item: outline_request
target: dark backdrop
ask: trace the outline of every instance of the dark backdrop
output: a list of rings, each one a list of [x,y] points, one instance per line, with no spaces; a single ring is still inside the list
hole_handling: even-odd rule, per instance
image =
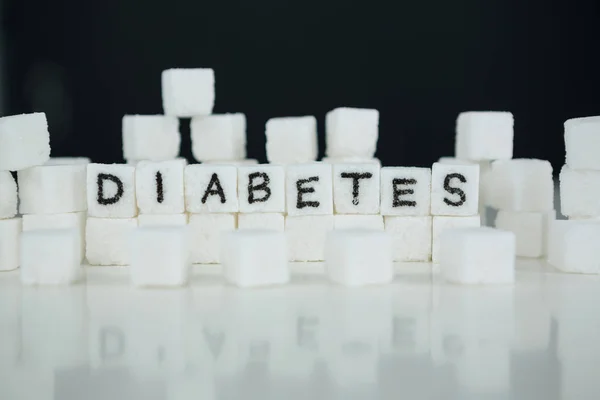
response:
[[[385,165],[428,165],[439,157],[452,154],[455,117],[462,110],[509,110],[515,114],[515,156],[550,159],[556,169],[564,162],[563,121],[570,117],[600,114],[600,61],[598,49],[600,1],[540,1],[510,0],[436,1],[264,0],[202,1],[198,0],[5,0],[2,14],[5,37],[6,114],[45,110],[51,126],[53,156],[80,155],[102,162],[121,161],[120,119],[124,113],[161,113],[160,71],[173,67],[213,67],[216,75],[216,113],[242,111],[248,118],[248,156],[264,160],[264,124],[269,117],[312,114],[318,117],[320,134],[324,131],[324,113],[337,106],[373,107],[381,111],[379,156]],[[189,136],[184,134],[183,155],[190,156]]]

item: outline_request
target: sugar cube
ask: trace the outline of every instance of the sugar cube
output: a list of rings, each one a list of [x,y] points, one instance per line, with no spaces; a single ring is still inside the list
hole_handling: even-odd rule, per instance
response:
[[[185,212],[184,181],[184,171],[185,165],[181,160],[157,161],[142,161],[136,166],[135,175],[136,198],[140,214],[177,214]]]
[[[205,165],[218,164],[222,164],[230,166],[234,166],[251,165],[255,165],[259,164],[257,160],[253,159],[243,158],[244,159],[232,160],[213,160],[205,161],[201,164]]]
[[[374,109],[369,109],[349,108],[344,107],[337,108],[327,113],[326,118],[326,153],[328,157],[351,157],[372,158],[375,154],[378,138],[379,112]]]
[[[434,216],[432,222],[432,261],[435,263],[439,263],[440,255],[439,256],[440,248],[440,235],[446,230],[454,228],[463,228],[480,227],[481,224],[480,215],[463,217],[443,216]]]
[[[285,170],[283,166],[277,165],[258,165],[256,166],[242,166],[238,167],[238,189],[239,211],[243,213],[261,212],[285,212]]]
[[[514,282],[515,258],[515,233],[492,228],[480,227],[478,228],[463,228],[446,230],[440,237],[440,268],[446,281],[453,283],[466,284],[509,284]]]
[[[214,70],[207,68],[198,68],[194,69],[171,69],[163,71],[162,76],[162,91],[163,107],[165,115],[180,117],[192,117],[206,115],[210,115],[213,109],[215,97],[215,83]]]
[[[192,153],[195,159],[202,162],[215,161],[239,160],[246,158],[246,118],[244,114],[240,113],[231,113],[198,117],[192,118],[191,125]]]
[[[576,169],[600,170],[600,161],[597,156],[600,149],[600,116],[592,116],[594,117],[575,118],[565,121],[564,126],[564,135],[566,155],[566,164],[572,169]]]
[[[566,216],[573,217],[590,217],[600,215],[600,171],[592,170],[576,170],[564,165],[560,173],[560,187],[561,213]]]
[[[221,239],[224,233],[235,230],[236,228],[236,218],[235,214],[191,214],[188,223],[190,238],[191,263],[214,264],[220,262],[220,249]]]
[[[125,160],[137,161],[141,160],[160,161],[174,159],[179,155],[180,150],[181,136],[179,130],[179,121],[177,117],[160,115],[125,115],[122,120],[122,134],[123,156]]]
[[[9,219],[0,219],[0,271],[7,271],[17,269],[20,264],[19,253],[20,241],[20,237],[22,229],[22,222],[21,218],[13,218]]]
[[[316,161],[318,153],[317,130],[317,119],[313,116],[304,116],[300,117],[294,117],[272,118],[267,121],[265,131],[267,160],[271,163],[281,164],[304,163]]]
[[[136,201],[135,178],[135,173],[136,167],[122,164],[100,164],[92,163],[87,166],[87,198],[88,216],[92,217],[109,218],[128,218],[135,217],[138,212]]]
[[[335,212],[338,214],[378,214],[380,209],[380,166],[370,163],[357,163],[355,164],[333,164],[333,197]]]
[[[538,258],[546,254],[548,229],[551,222],[556,218],[555,211],[547,212],[516,212],[499,210],[496,217],[495,224],[496,228],[512,232],[516,235],[516,255],[522,257]]]
[[[52,157],[47,161],[46,161],[44,165],[74,165],[72,164],[79,165],[83,164],[86,165],[91,163],[91,159],[86,157]]]
[[[548,262],[563,272],[573,273],[594,274],[600,274],[600,246],[598,246],[600,239],[600,223],[596,221],[574,221],[558,220],[551,223],[548,245]]]
[[[514,119],[512,113],[508,112],[464,112],[459,114],[456,124],[456,134],[455,153],[458,159],[473,160],[494,160],[511,159],[513,155],[513,133]]]
[[[19,209],[21,214],[45,214],[64,213],[84,211],[87,209],[86,192],[86,165],[81,164],[77,165],[68,165],[38,166],[18,171],[19,195],[20,200]]]
[[[11,173],[7,171],[0,171],[0,219],[13,218],[17,213],[17,206],[18,200],[17,189],[17,185]]]
[[[8,116],[0,118],[0,171],[16,171],[38,165],[42,165],[49,159],[50,151],[48,126],[45,113],[34,113],[32,114],[27,114]]]
[[[284,233],[264,230],[242,230],[235,232],[230,232],[224,238],[221,249],[222,255],[224,274],[227,281],[232,284],[241,287],[253,287],[286,284],[290,279],[290,275],[287,258],[286,239]]]
[[[376,164],[381,167],[381,161],[377,158],[373,158],[351,157],[323,157],[322,162],[330,164],[349,163],[353,164],[362,163],[367,163]]]
[[[488,176],[487,189],[489,205],[495,208],[510,211],[537,212],[554,210],[554,184],[552,174],[552,167],[549,161],[533,159],[514,159],[510,160],[494,161],[491,166],[491,170]]]
[[[325,243],[328,232],[334,229],[334,219],[333,215],[321,215],[319,216],[287,216],[285,219],[285,230],[287,238],[288,248],[288,256],[290,261],[324,261]]]
[[[333,283],[351,287],[390,283],[394,276],[392,248],[392,237],[388,233],[368,230],[350,230],[331,231],[327,237],[325,262],[328,277]]]
[[[334,227],[336,230],[347,229],[351,229],[384,230],[384,223],[383,216],[379,215],[334,215]]]
[[[476,215],[479,211],[479,166],[474,164],[450,164],[434,163],[432,167],[431,200],[431,215],[464,216]]]
[[[137,227],[133,232],[131,239],[131,279],[134,286],[144,287],[151,286],[181,286],[187,283],[190,269],[188,240],[186,228],[173,226],[167,227]]]
[[[86,224],[86,257],[90,265],[130,265],[130,254],[129,239],[133,231],[137,226],[137,218],[88,218]]]
[[[427,168],[405,167],[385,167],[381,169],[381,214],[387,216],[424,216],[429,215],[430,211],[431,197],[431,169]]]
[[[238,194],[237,190],[238,178],[238,172],[236,167],[231,165],[207,164],[200,165],[190,165],[185,168],[185,189],[186,211],[193,213],[204,213],[208,212],[215,213],[233,213],[239,210]]]
[[[79,259],[82,260],[85,258],[85,234],[86,220],[87,216],[85,212],[77,212],[73,213],[47,214],[22,215],[22,227],[23,231],[40,230],[73,229],[75,229],[79,235],[80,245]]]
[[[183,213],[181,214],[140,214],[138,217],[138,227],[157,226],[183,226],[187,225],[188,221],[188,214]]]
[[[284,232],[285,226],[285,216],[281,213],[252,213],[248,214],[238,214],[238,230],[271,230]]]
[[[80,279],[82,271],[80,251],[81,238],[77,229],[52,229],[50,230],[40,230],[24,231],[21,236],[20,254],[21,260],[21,282],[26,285],[69,285]]]
[[[326,215],[333,214],[333,194],[332,171],[331,165],[323,163],[312,163],[308,164],[294,164],[286,167],[286,191],[287,211],[288,215],[294,216],[305,215]]]
[[[426,262],[431,260],[432,250],[432,217],[428,216],[386,216],[384,219],[385,231],[392,236],[393,250],[393,261],[419,261]]]

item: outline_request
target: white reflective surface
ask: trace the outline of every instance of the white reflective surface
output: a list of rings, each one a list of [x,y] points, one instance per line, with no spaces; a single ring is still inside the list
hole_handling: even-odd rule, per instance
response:
[[[519,261],[515,287],[468,287],[443,284],[436,270],[427,264],[398,264],[395,284],[381,287],[346,289],[329,285],[318,272],[322,265],[293,265],[293,284],[281,288],[241,290],[223,284],[218,267],[195,267],[192,285],[178,290],[136,290],[129,287],[127,268],[87,268],[87,283],[71,287],[49,288],[20,287],[17,272],[0,273],[0,399],[120,400],[187,399],[531,399],[597,399],[600,395],[600,276],[564,275],[537,261]]]

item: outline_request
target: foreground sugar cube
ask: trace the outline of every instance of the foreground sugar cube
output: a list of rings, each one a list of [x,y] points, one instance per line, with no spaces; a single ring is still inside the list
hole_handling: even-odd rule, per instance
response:
[[[238,189],[239,211],[243,213],[262,212],[285,212],[285,171],[284,167],[277,165],[258,165],[256,166],[242,166],[238,167]]]
[[[0,171],[16,171],[38,165],[41,165],[48,161],[50,154],[49,135],[46,117],[44,113],[34,113],[3,117],[0,120]]]
[[[191,126],[192,152],[195,159],[202,162],[215,161],[239,160],[246,158],[246,118],[244,114],[238,113],[231,113],[198,117],[192,118]]]
[[[333,282],[345,286],[362,286],[376,284],[383,284],[391,282],[394,277],[392,247],[392,236],[384,232],[365,230],[338,230],[330,232],[327,237],[325,262],[328,277]]]
[[[379,215],[334,215],[334,227],[336,230],[347,229],[351,229],[355,230],[359,229],[374,230],[384,230],[384,223],[383,216]]]
[[[126,161],[138,161],[142,160],[159,161],[167,160],[176,158],[179,154],[180,150],[181,136],[179,130],[179,119],[173,116],[153,115],[124,115],[122,122],[122,132],[123,156]]]
[[[136,200],[135,179],[135,167],[130,165],[120,164],[98,164],[92,163],[87,166],[87,200],[88,214],[90,217],[109,218],[128,218],[135,217],[138,212]]]
[[[333,164],[333,193],[334,209],[337,214],[378,214],[380,209],[380,166],[370,163],[362,163],[348,164]]]
[[[558,220],[551,223],[548,245],[548,262],[563,272],[573,273],[594,274],[600,274],[600,246],[598,246],[600,239],[600,223],[597,221],[590,221]]]
[[[195,69],[171,69],[163,71],[162,76],[162,91],[163,107],[165,115],[185,118],[206,115],[210,115],[213,109],[215,97],[215,83],[214,70],[207,68],[197,68]]]
[[[431,260],[432,250],[432,217],[428,216],[386,216],[384,219],[385,231],[392,236],[393,252],[393,261],[414,261],[427,262]]]
[[[10,219],[0,219],[0,271],[6,271],[13,270],[19,267],[20,263],[20,237],[22,229],[22,222],[21,218],[12,218]]]
[[[65,229],[76,230],[79,236],[80,244],[79,259],[82,260],[85,258],[85,238],[86,214],[85,212],[77,212],[73,213],[49,214],[23,215],[22,220],[22,227],[23,231],[42,230],[48,230]]]
[[[137,218],[88,218],[86,224],[86,258],[90,265],[129,265],[131,261],[129,239],[133,231],[137,226]]]
[[[446,281],[461,284],[510,284],[514,282],[515,256],[516,241],[514,233],[486,227],[478,228],[463,228],[446,230],[440,237],[441,244],[440,255],[440,268]]]
[[[185,163],[179,160],[171,160],[158,162],[148,161],[142,161],[136,166],[135,175],[136,198],[139,212],[143,214],[177,214],[185,212],[184,181],[184,173]]]
[[[185,178],[185,195],[186,211],[193,213],[236,213],[239,209],[237,186],[238,182],[238,172],[236,166],[223,164],[203,164],[201,165],[190,165],[186,167],[184,176]]]
[[[325,256],[325,243],[327,235],[330,231],[334,229],[334,215],[321,215],[319,216],[287,216],[285,219],[285,231],[287,239],[289,261],[323,261]]]
[[[326,215],[333,214],[333,192],[332,169],[331,165],[323,163],[312,163],[308,164],[294,164],[286,167],[286,191],[287,211],[288,215],[294,216],[305,215]]]
[[[374,109],[370,109],[348,108],[344,107],[342,108],[337,108],[327,113],[326,118],[326,153],[328,157],[349,157],[372,158],[375,153],[378,139],[379,119],[379,112]]]
[[[381,214],[387,216],[424,216],[429,215],[430,211],[431,197],[431,169],[427,168],[405,167],[386,167],[381,168],[380,175],[381,186],[380,190],[381,196]]]
[[[487,188],[489,205],[495,208],[508,211],[527,212],[533,212],[550,211],[554,209],[554,185],[551,165],[547,160],[528,159],[514,159],[512,160],[494,161],[491,166],[491,170],[488,176]]]
[[[573,217],[591,217],[600,215],[600,171],[592,170],[575,170],[565,165],[561,170],[559,178],[560,180],[560,187],[561,213],[566,216]]]
[[[272,118],[267,121],[265,131],[267,160],[271,163],[279,164],[308,163],[316,160],[318,155],[317,128],[317,122],[315,116],[305,116],[301,117],[294,117]]]
[[[190,264],[189,259],[189,249],[187,231],[185,227],[146,227],[135,228],[131,237],[131,280],[134,286],[142,287],[165,286],[184,286],[188,281]]]
[[[45,214],[78,212],[87,210],[86,191],[86,165],[81,164],[77,165],[70,165],[38,166],[18,171],[19,193],[20,202],[19,209],[21,214]]]
[[[183,226],[187,225],[188,221],[188,214],[183,213],[181,214],[140,214],[138,217],[138,227],[157,226]]]
[[[290,276],[287,258],[286,238],[284,233],[280,232],[261,230],[240,230],[242,231],[231,232],[226,235],[222,244],[222,261],[226,280],[230,283],[240,287],[253,287],[285,284],[289,282]]]
[[[18,204],[17,185],[11,173],[7,171],[0,171],[0,219],[4,219],[13,218],[17,213],[17,202]]]
[[[285,228],[285,216],[281,213],[253,213],[249,214],[238,214],[238,224],[237,228],[240,230],[270,230],[283,232]]]
[[[220,262],[220,252],[221,242],[223,235],[236,229],[236,218],[235,214],[228,214],[223,213],[219,214],[191,214],[189,218],[188,227],[190,238],[190,253],[192,263],[213,264]]]
[[[597,156],[600,151],[600,116],[592,116],[594,117],[575,118],[565,121],[564,126],[564,135],[566,155],[566,163],[571,169],[594,170],[600,170],[600,161]]]
[[[499,229],[509,231],[514,233],[516,238],[516,255],[522,257],[539,258],[546,254],[549,227],[551,223],[556,218],[555,211],[547,212],[516,212],[499,210],[496,217],[495,223],[495,227]]]
[[[53,229],[51,230],[38,230],[26,231],[22,233],[20,250],[21,262],[21,282],[26,285],[67,285],[76,282],[80,277],[82,272],[81,265],[80,248],[81,240],[79,232],[75,229]]]
[[[480,227],[481,223],[480,215],[465,217],[441,216],[434,216],[432,223],[432,261],[435,263],[439,263],[440,257],[440,238],[442,233],[448,229],[459,228],[469,228]]]
[[[479,211],[479,166],[475,164],[450,164],[434,163],[432,167],[431,200],[431,215],[466,216],[477,215]]]
[[[456,134],[455,153],[457,158],[467,160],[496,160],[511,159],[513,155],[514,119],[512,113],[508,112],[464,112],[459,114],[456,124]]]

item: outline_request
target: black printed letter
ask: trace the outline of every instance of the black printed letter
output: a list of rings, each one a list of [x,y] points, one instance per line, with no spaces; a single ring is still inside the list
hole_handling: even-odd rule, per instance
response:
[[[157,202],[161,204],[164,200],[164,196],[163,181],[162,175],[160,172],[156,172],[155,178],[156,182],[157,196]]]
[[[255,172],[248,175],[249,180],[248,187],[248,203],[251,204],[258,202],[266,202],[271,196],[271,189],[269,188],[270,178],[266,173],[262,172]],[[260,198],[255,198],[254,192],[259,190],[264,191],[265,195]],[[263,179],[263,182],[255,186],[253,183],[254,180],[259,177]]]
[[[349,173],[341,172],[341,178],[351,178],[353,181],[353,193],[352,191],[353,198],[352,202],[355,206],[359,204],[359,179],[368,179],[372,178],[372,173],[366,172],[368,173]]]
[[[392,207],[400,207],[404,206],[411,207],[416,207],[417,204],[416,201],[401,200],[398,198],[402,195],[414,194],[414,189],[399,189],[399,185],[414,185],[418,182],[412,178],[407,179],[405,178],[396,178],[392,180],[393,190],[393,200]]]
[[[444,197],[444,203],[450,206],[458,207],[463,205],[466,201],[466,195],[464,191],[458,188],[449,186],[452,179],[458,179],[462,183],[466,183],[467,181],[464,175],[457,173],[451,173],[446,176],[444,182],[444,189],[451,194],[455,194],[460,197],[460,201],[451,201]]]
[[[304,184],[312,182],[319,182],[319,176],[315,176],[307,179],[303,179],[297,180],[296,184],[297,192],[297,199],[296,208],[301,209],[307,207],[311,207],[316,208],[320,206],[320,201],[303,201],[303,194],[314,193],[315,191],[314,187],[303,187]]]
[[[109,205],[114,204],[119,201],[122,196],[124,192],[124,187],[122,182],[117,176],[110,174],[99,173],[97,177],[97,188],[98,186],[97,199],[98,203],[102,205]],[[104,197],[104,181],[107,180],[114,182],[117,186],[117,192],[113,197],[107,198]]]
[[[225,194],[217,174],[213,173],[211,177],[210,181],[204,194],[201,200],[202,204],[205,204],[210,194],[211,195],[219,195],[221,204],[225,204],[226,200]]]

